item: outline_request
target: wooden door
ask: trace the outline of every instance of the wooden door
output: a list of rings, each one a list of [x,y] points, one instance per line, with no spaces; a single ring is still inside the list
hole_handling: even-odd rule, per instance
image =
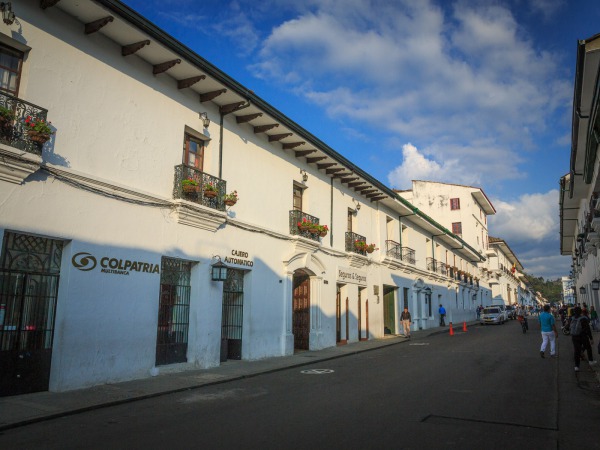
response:
[[[310,312],[310,281],[309,276],[303,273],[294,274],[293,283],[293,311],[292,324],[294,339],[294,348],[300,350],[309,350]]]

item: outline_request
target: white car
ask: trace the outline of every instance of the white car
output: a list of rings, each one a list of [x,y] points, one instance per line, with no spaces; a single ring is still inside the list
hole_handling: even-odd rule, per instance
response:
[[[483,309],[482,313],[480,315],[480,322],[482,325],[493,324],[504,324],[506,320],[506,316],[504,311],[498,306],[491,306]]]

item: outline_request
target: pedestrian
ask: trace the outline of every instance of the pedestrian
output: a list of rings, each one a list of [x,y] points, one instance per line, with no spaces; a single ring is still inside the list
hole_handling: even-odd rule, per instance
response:
[[[439,306],[439,310],[438,311],[440,316],[440,320],[439,325],[441,326],[445,326],[445,321],[446,311],[444,307],[443,307],[441,303]]]
[[[550,345],[550,356],[554,358],[556,355],[556,337],[559,335],[555,325],[555,320],[550,312],[550,305],[544,305],[543,310],[538,319],[540,323],[541,328],[542,342],[540,350],[540,355],[543,359],[545,356],[545,351],[549,341]]]
[[[598,314],[593,304],[590,308],[590,321],[592,328],[594,331],[598,331],[598,326],[599,328],[598,321]]]
[[[401,314],[400,318],[403,326],[403,332],[404,336],[409,338],[410,340],[410,335],[411,315],[406,306]]]
[[[591,366],[597,363],[593,359],[593,355],[591,345],[593,338],[589,324],[589,320],[586,316],[582,316],[582,308],[578,306],[573,309],[573,316],[571,319],[570,330],[574,351],[575,371],[579,371],[579,368],[582,354],[582,350],[587,352],[588,362]]]

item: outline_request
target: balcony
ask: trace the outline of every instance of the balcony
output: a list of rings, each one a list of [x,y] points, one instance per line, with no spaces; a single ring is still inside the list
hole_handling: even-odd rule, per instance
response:
[[[319,242],[320,234],[313,233],[308,230],[302,230],[298,227],[298,223],[302,223],[303,221],[310,222],[314,224],[319,224],[319,218],[308,214],[298,210],[290,210],[289,213],[289,229],[290,234],[302,236],[302,237]]]
[[[407,247],[403,247],[398,243],[392,240],[385,240],[386,248],[386,255],[404,262],[409,263],[414,265],[416,261],[415,258],[415,251],[412,249]]]
[[[30,116],[39,119],[47,120],[47,110],[13,96],[4,93],[0,93],[0,107],[10,111],[14,114],[14,118],[7,120],[0,116],[0,143],[7,145],[41,157],[43,144],[32,141],[29,137],[25,129],[25,119]]]
[[[186,200],[207,207],[221,211],[225,211],[224,196],[226,193],[226,181],[185,165],[177,165],[175,170],[173,194],[173,198]],[[203,186],[210,184],[217,190],[215,195],[204,193]],[[184,188],[181,181],[187,179],[195,181],[198,185]]]
[[[428,270],[434,272],[439,273],[442,275],[446,276],[448,272],[447,271],[446,264],[435,259],[430,257],[426,259],[427,269]]]
[[[356,248],[355,242],[358,241],[366,242],[366,237],[352,232],[345,232],[345,251],[349,252],[353,252],[361,255],[366,256],[367,251]]]

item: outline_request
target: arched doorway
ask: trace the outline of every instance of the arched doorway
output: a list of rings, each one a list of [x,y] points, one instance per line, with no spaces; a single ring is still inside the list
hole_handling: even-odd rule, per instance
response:
[[[292,311],[292,330],[294,338],[294,350],[309,350],[310,318],[310,278],[308,274],[301,270],[294,271],[293,280]]]

